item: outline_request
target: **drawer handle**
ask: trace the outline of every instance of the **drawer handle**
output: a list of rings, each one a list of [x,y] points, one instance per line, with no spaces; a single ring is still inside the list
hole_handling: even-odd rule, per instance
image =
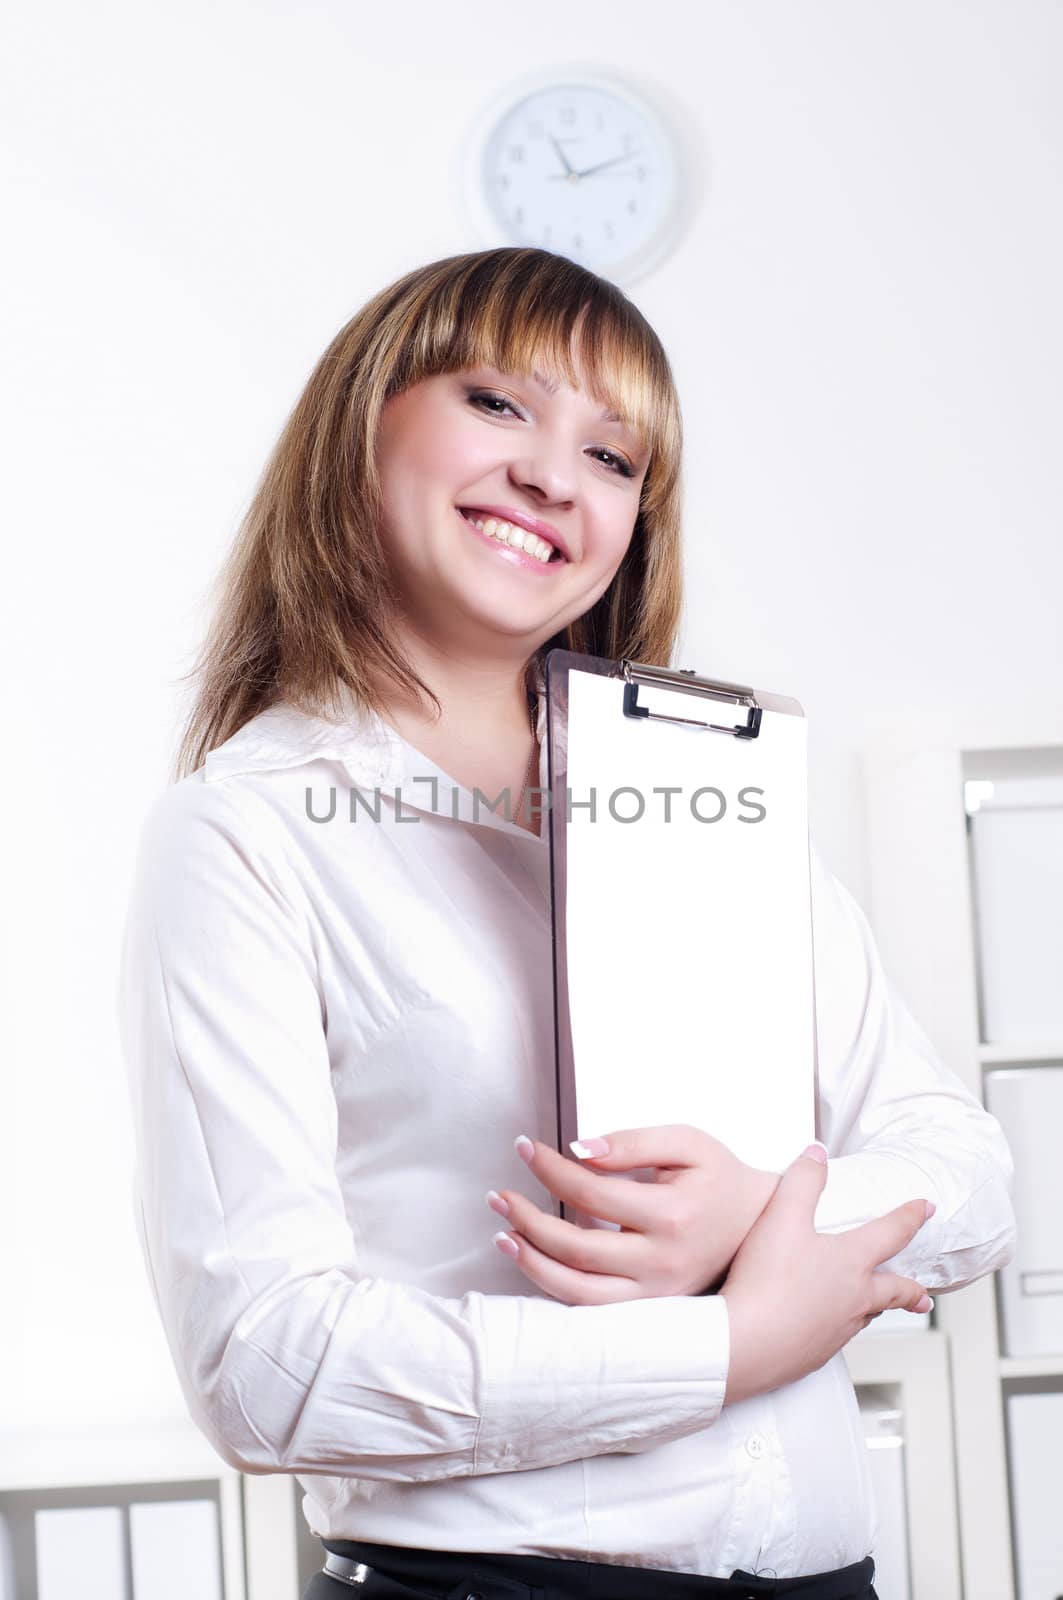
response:
[[[1034,1296],[1043,1296],[1063,1293],[1063,1270],[1043,1270],[1041,1271],[1024,1271],[1020,1273],[1020,1291],[1023,1295]]]

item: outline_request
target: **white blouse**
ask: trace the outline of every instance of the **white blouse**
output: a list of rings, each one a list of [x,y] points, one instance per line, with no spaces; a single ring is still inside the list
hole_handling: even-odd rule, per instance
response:
[[[729,1577],[736,1568],[788,1577],[854,1564],[873,1550],[877,1522],[856,1399],[842,1353],[803,1380],[724,1408],[730,1337],[725,1300],[717,1295],[657,1297],[603,1306],[569,1306],[541,1292],[490,1242],[501,1223],[483,1200],[487,1188],[521,1190],[543,1209],[557,1206],[514,1151],[517,1133],[555,1141],[549,843],[484,807],[388,725],[349,702],[342,727],[280,704],[256,716],[153,804],[142,828],[122,950],[119,1011],[136,1133],[135,1217],[151,1285],[191,1416],[224,1461],[249,1473],[295,1473],[310,1530],[324,1538],[593,1560]],[[1013,1250],[1012,1159],[998,1124],[939,1058],[884,972],[865,916],[811,844],[821,1133],[832,1159],[814,1221],[821,1232],[847,1229],[917,1196],[935,1200],[937,1213],[887,1265],[938,1293],[959,1288],[1007,1263]],[[545,701],[539,680],[540,783],[546,786]]]

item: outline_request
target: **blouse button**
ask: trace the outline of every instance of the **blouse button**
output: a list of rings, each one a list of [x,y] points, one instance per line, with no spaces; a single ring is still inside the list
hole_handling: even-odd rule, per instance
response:
[[[760,1459],[766,1452],[766,1441],[760,1433],[753,1433],[746,1439],[746,1448],[749,1455],[755,1459]]]

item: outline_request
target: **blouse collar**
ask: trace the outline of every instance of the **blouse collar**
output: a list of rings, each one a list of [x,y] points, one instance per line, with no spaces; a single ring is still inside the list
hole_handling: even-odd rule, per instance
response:
[[[239,775],[293,769],[323,760],[341,764],[358,790],[380,789],[385,801],[400,798],[403,810],[413,809],[481,823],[540,843],[547,836],[545,825],[539,837],[505,818],[501,802],[493,813],[490,808],[491,794],[480,800],[402,736],[377,713],[359,703],[345,685],[338,696],[341,713],[337,720],[310,714],[283,700],[255,715],[223,743],[205,756],[203,782],[210,783]],[[532,670],[536,699],[536,734],[539,744],[539,788],[547,788],[547,759],[545,673],[540,659]]]

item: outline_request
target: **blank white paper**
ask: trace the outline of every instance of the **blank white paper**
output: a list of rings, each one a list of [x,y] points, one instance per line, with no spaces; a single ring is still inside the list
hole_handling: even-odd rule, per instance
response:
[[[572,816],[566,832],[567,870],[565,930],[579,1138],[664,1123],[690,1123],[712,1133],[750,1165],[780,1172],[814,1136],[814,1017],[807,795],[807,723],[803,716],[765,709],[756,740],[623,716],[623,680],[570,669],[568,680],[567,776]],[[746,710],[717,700],[639,684],[639,703],[652,711],[731,724],[744,722]],[[667,821],[662,786],[676,787]],[[595,812],[583,807],[594,790]]]

